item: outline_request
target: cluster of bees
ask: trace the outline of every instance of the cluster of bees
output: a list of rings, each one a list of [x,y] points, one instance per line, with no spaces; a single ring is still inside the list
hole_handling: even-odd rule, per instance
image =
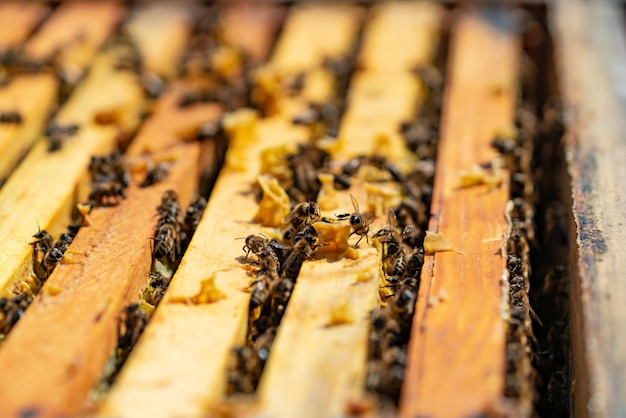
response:
[[[19,320],[23,316],[24,312],[33,300],[33,297],[25,293],[20,294],[10,298],[4,297],[0,297],[0,342],[2,342],[11,329]]]
[[[183,217],[177,194],[172,189],[164,193],[161,204],[158,208],[158,212],[160,216],[155,233],[153,254],[155,259],[167,259],[173,267],[179,261],[188,245],[207,205],[206,199],[201,196],[196,196],[188,207]]]
[[[179,263],[194,233],[207,205],[206,199],[201,196],[196,196],[183,215],[175,190],[168,190],[162,195],[161,204],[156,208],[159,216],[153,240],[153,264],[152,271],[149,276],[149,284],[144,290],[140,301],[126,306],[118,324],[118,341],[113,360],[113,365],[104,375],[102,381],[105,387],[109,387],[116,378],[149,321],[152,314],[164,296],[170,282],[174,270]]]
[[[296,151],[285,155],[279,170],[271,172],[289,197],[292,209],[281,225],[282,238],[272,238],[259,234],[247,236],[244,248],[245,260],[255,268],[255,278],[250,286],[251,290],[247,344],[234,348],[228,375],[228,390],[229,394],[254,392],[258,383],[292,290],[303,262],[314,257],[317,249],[324,245],[314,227],[317,222],[349,222],[352,236],[358,237],[354,245],[358,246],[363,239],[377,241],[380,245],[384,277],[381,286],[381,297],[387,306],[371,314],[367,388],[397,403],[406,363],[406,354],[412,318],[424,257],[423,242],[427,226],[434,174],[434,165],[438,134],[439,101],[442,85],[439,70],[431,68],[415,72],[425,77],[424,82],[429,92],[427,105],[417,119],[400,127],[408,148],[421,158],[412,171],[405,173],[390,160],[381,155],[361,155],[337,165],[328,153],[316,145],[315,138],[336,136],[344,105],[339,98],[326,103],[313,103],[293,119],[292,123],[311,127],[312,142],[298,145]],[[382,182],[399,184],[402,191],[402,198],[399,205],[388,210],[388,224],[377,231],[369,231],[374,219],[374,214],[360,212],[358,201],[351,195],[354,212],[334,215],[332,219],[321,217],[319,207],[315,202],[321,189],[319,174],[331,174],[335,190],[348,190],[352,185],[353,179],[365,166],[378,172]],[[348,80],[350,72],[345,66],[344,60],[327,60],[326,64],[342,79]]]
[[[130,173],[128,168],[121,153],[114,152],[104,156],[92,156],[88,169],[91,176],[92,183],[92,189],[89,195],[89,204],[93,207],[101,207],[114,206],[120,203],[120,201],[126,197],[125,191],[130,184]]]
[[[3,339],[23,315],[25,310],[32,302],[34,298],[33,294],[37,292],[63,258],[69,246],[73,241],[82,223],[78,223],[69,226],[68,231],[61,234],[57,240],[55,241],[51,234],[44,230],[40,230],[32,236],[35,240],[30,243],[33,248],[32,258],[34,275],[33,280],[29,285],[29,292],[22,292],[10,298],[0,297],[0,341]]]
[[[533,260],[538,266],[536,277],[531,286],[539,291],[534,294],[533,302],[545,326],[535,329],[538,359],[536,368],[539,374],[538,385],[545,394],[539,406],[540,413],[552,416],[571,416],[572,378],[570,370],[569,301],[570,272],[567,266],[569,259],[567,210],[564,204],[555,199],[556,194],[552,188],[560,187],[553,183],[542,191],[543,198],[539,207],[544,216],[538,223],[541,228],[539,247],[545,251],[538,251]],[[538,133],[538,143],[545,144],[551,150],[543,153],[546,160],[542,165],[565,171],[564,153],[560,145],[564,132],[564,127],[560,105],[556,103],[544,107],[542,123]]]
[[[344,105],[343,99],[352,70],[353,57],[357,49],[355,44],[353,52],[345,57],[326,58],[323,64],[331,73],[335,81],[335,98],[324,103],[309,103],[308,107],[292,119],[293,124],[310,127],[311,144],[300,144],[296,151],[285,156],[283,175],[275,176],[289,196],[292,210],[284,219],[282,227],[283,233],[282,239],[272,238],[259,234],[247,236],[244,247],[245,258],[255,269],[255,279],[251,285],[247,344],[233,348],[232,363],[228,372],[228,394],[255,392],[275,336],[303,262],[313,257],[317,249],[323,245],[313,224],[317,222],[338,222],[346,220],[352,225],[352,233],[362,238],[368,235],[373,216],[359,212],[357,200],[352,197],[355,213],[337,215],[335,219],[322,218],[316,200],[321,188],[318,173],[329,170],[330,154],[315,145],[313,141],[323,136],[336,138]],[[367,159],[363,156],[346,165],[346,172],[334,174],[335,189],[346,190],[351,186],[349,176],[354,175]],[[297,95],[305,85],[306,73],[298,73],[283,85],[289,95]],[[270,107],[266,101],[270,100],[261,89],[251,88],[249,105],[264,110]]]
[[[71,227],[67,233],[62,233],[58,240],[54,241],[51,235],[45,230],[38,231],[33,237],[35,241],[31,242],[33,249],[33,270],[38,279],[43,283],[50,275],[58,263],[62,260],[65,253],[75,237],[78,227]]]
[[[516,115],[516,133],[510,137],[498,136],[492,141],[492,146],[497,150],[504,160],[511,173],[511,199],[507,204],[507,218],[511,227],[510,236],[507,246],[507,267],[509,287],[509,318],[507,332],[505,397],[518,401],[520,409],[531,412],[534,400],[534,367],[532,363],[532,342],[534,337],[532,319],[539,320],[531,306],[529,299],[531,268],[531,246],[535,241],[536,234],[534,200],[535,194],[532,161],[536,123],[534,114],[525,108],[518,108]]]
[[[381,242],[384,278],[381,287],[381,297],[387,305],[371,313],[366,388],[377,396],[380,408],[393,409],[398,403],[407,363],[407,354],[412,322],[424,259],[423,243],[429,219],[437,151],[443,82],[441,67],[419,67],[414,72],[426,89],[425,101],[420,107],[420,113],[412,122],[402,124],[401,129],[407,147],[420,159],[414,170],[405,175],[392,176],[393,180],[401,184],[405,197],[397,207],[388,210],[388,224],[373,236]]]
[[[546,146],[555,146],[563,135],[563,128],[558,109],[546,106],[543,119],[538,122],[529,105],[518,109],[516,119],[516,134],[513,138],[496,137],[492,144],[504,158],[511,172],[511,199],[508,203],[506,215],[511,227],[510,238],[507,244],[507,267],[509,287],[509,316],[507,334],[505,396],[517,402],[521,410],[530,414],[536,406],[540,412],[553,416],[569,416],[570,388],[568,349],[569,342],[567,314],[568,295],[567,290],[567,228],[564,218],[565,212],[561,204],[551,200],[555,197],[544,190],[538,190],[545,179],[533,175],[537,170],[532,157],[544,154]],[[544,219],[536,219],[537,211],[544,213]],[[538,306],[537,314],[531,305]],[[540,153],[535,150],[536,145],[540,147]],[[533,274],[533,265],[537,271]]]
[[[313,224],[322,220],[319,207],[315,201],[298,203],[285,218],[283,224],[284,234],[283,239],[272,239],[261,234],[247,236],[243,248],[247,262],[255,267],[255,279],[250,286],[251,290],[249,312],[248,340],[249,344],[234,348],[233,353],[233,362],[228,374],[228,393],[251,393],[255,391],[269,353],[270,348],[290,297],[295,282],[304,261],[311,258],[319,247],[323,245]]]

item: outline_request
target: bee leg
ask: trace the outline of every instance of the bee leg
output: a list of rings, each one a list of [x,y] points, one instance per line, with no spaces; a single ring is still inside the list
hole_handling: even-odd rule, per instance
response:
[[[360,241],[362,240],[363,236],[364,235],[359,235],[360,237],[358,241],[356,242],[355,247],[356,248],[357,248]]]

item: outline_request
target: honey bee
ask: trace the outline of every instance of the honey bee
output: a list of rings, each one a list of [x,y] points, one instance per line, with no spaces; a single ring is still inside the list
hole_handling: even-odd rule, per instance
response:
[[[121,200],[125,198],[125,190],[130,183],[130,174],[126,166],[120,153],[116,152],[106,156],[92,156],[90,161],[89,168],[93,183],[93,188],[89,196],[90,201],[99,206],[113,206],[119,204]]]
[[[397,219],[394,211],[392,208],[388,208],[387,215],[388,213],[388,224],[379,230],[374,234],[374,238],[378,240],[383,246],[383,261],[391,259],[397,256],[405,239],[413,235],[414,229],[412,225],[406,225],[403,229],[401,234],[398,234],[397,227]]]
[[[0,124],[21,124],[23,120],[22,115],[19,111],[2,111],[4,112],[0,112]]]
[[[390,268],[387,271],[388,275],[391,276],[403,277],[406,271],[407,265],[406,249],[401,248],[399,252],[395,255],[390,264]]]
[[[279,325],[293,290],[293,283],[291,279],[287,278],[283,278],[273,282],[270,288],[271,302],[271,312],[269,320],[270,324],[275,325]]]
[[[407,263],[405,271],[407,277],[413,278],[417,279],[417,283],[414,287],[416,290],[419,286],[419,280],[424,262],[424,247],[417,247],[413,252]]]
[[[227,380],[228,380],[228,385],[227,391],[229,394],[242,393],[246,394],[255,392],[262,370],[262,363],[256,351],[250,346],[243,345],[233,348],[232,353],[232,363],[229,369]]]
[[[334,174],[333,177],[333,187],[338,190],[346,190],[350,188],[351,186],[351,182],[350,177],[343,173],[338,173],[340,174]]]
[[[277,332],[276,327],[270,327],[262,334],[258,337],[254,343],[254,347],[260,360],[261,359],[263,367],[269,356],[269,353]]]
[[[274,253],[277,257],[281,266],[283,265],[291,250],[290,246],[279,240],[275,239],[271,239],[267,245]]]
[[[12,298],[0,297],[0,340],[7,335],[14,325],[21,319],[24,314],[24,312],[33,300],[33,298],[23,293]]]
[[[381,170],[387,171],[390,175],[393,180],[400,183],[403,183],[405,179],[400,169],[396,165],[392,163],[386,158],[382,156],[378,155],[374,155],[369,158],[369,163],[375,167]]]
[[[251,284],[252,289],[250,297],[250,310],[251,312],[260,307],[264,306],[270,297],[270,284],[271,280],[269,276],[263,275]]]
[[[148,187],[157,183],[165,179],[169,173],[169,164],[165,162],[159,162],[149,169],[144,180],[139,186],[143,188]]]
[[[370,322],[370,332],[368,342],[368,358],[373,359],[380,359],[384,348],[383,345],[383,335],[386,328],[388,317],[380,310],[376,310],[370,314],[371,321]]]
[[[126,196],[124,188],[121,184],[115,181],[110,181],[106,182],[98,182],[93,184],[93,188],[88,197],[89,201],[93,203],[94,206],[114,206],[120,203]]]
[[[270,289],[272,301],[273,305],[286,305],[291,295],[293,288],[293,282],[286,278],[282,278],[284,279],[277,280],[272,283]]]
[[[409,330],[410,330],[412,317],[416,298],[416,292],[406,287],[395,295],[390,306],[389,314],[391,318],[395,320],[404,332],[402,333],[404,338],[401,343],[408,342]]]
[[[529,288],[529,281],[525,280],[523,276],[518,274],[513,274],[509,279],[509,289],[511,293],[522,291],[528,294]]]
[[[51,235],[45,230],[40,230],[36,233],[32,237],[36,239],[36,240],[30,243],[32,245],[35,252],[40,252],[45,254],[53,245],[53,239]]]
[[[163,193],[161,204],[158,208],[158,213],[161,215],[169,214],[172,218],[177,219],[179,218],[181,211],[180,206],[178,202],[178,196],[176,192],[172,190],[169,190]]]
[[[535,312],[531,306],[528,298],[528,294],[523,290],[518,290],[510,293],[510,303],[512,308],[515,307],[523,312],[526,311],[539,325],[543,326],[542,322]]]
[[[298,241],[302,240],[306,240],[309,246],[316,247],[319,243],[319,237],[317,232],[313,225],[306,225],[299,231],[295,235],[292,240],[292,244],[295,245]]]
[[[242,249],[246,254],[247,258],[251,252],[255,254],[263,250],[267,246],[269,242],[269,238],[262,234],[252,234],[247,236],[245,240],[245,244]]]
[[[342,166],[341,170],[342,174],[350,177],[356,175],[356,174],[363,164],[366,158],[366,157],[362,156],[358,156],[351,159]]]
[[[511,253],[507,255],[507,268],[510,274],[521,272],[523,267],[523,263],[521,257],[520,258],[517,254]]]
[[[389,398],[393,403],[397,403],[404,378],[404,372],[407,361],[406,353],[399,347],[394,346],[386,350],[380,360],[372,362],[368,365],[368,375],[366,383],[368,390],[376,392],[379,396],[383,395]]]
[[[134,347],[146,326],[149,319],[148,315],[142,310],[138,304],[134,303],[126,306],[124,310],[124,319],[118,322],[118,349],[124,352],[129,352]]]
[[[46,132],[46,136],[48,143],[48,152],[54,152],[60,150],[65,142],[67,140],[78,132],[79,126],[75,124],[67,125],[60,125],[54,122],[53,122],[48,125]]]
[[[150,273],[149,278],[150,279],[149,286],[150,290],[149,292],[149,296],[146,301],[156,307],[160,302],[165,294],[166,290],[169,285],[170,280],[164,276],[158,273]]]
[[[169,214],[165,214],[160,219],[157,228],[155,232],[153,256],[155,258],[169,257],[170,261],[174,262],[181,251],[180,243],[181,233],[178,221]]]
[[[349,222],[352,227],[352,231],[349,235],[359,235],[359,239],[355,245],[356,247],[364,236],[369,244],[368,232],[369,234],[369,226],[375,221],[375,216],[370,213],[360,213],[358,202],[352,194],[350,196],[355,212],[338,215],[334,216],[339,220],[349,219]]]
[[[54,247],[46,253],[43,259],[42,266],[43,270],[45,273],[45,278],[49,277],[52,272],[58,263],[63,259],[64,253],[60,248]]]
[[[287,258],[281,270],[283,277],[289,279],[293,282],[295,282],[301,268],[302,264],[306,259],[310,259],[313,253],[321,244],[311,245],[309,243],[306,239],[302,239],[295,244],[292,251]]]
[[[257,260],[254,264],[259,265],[259,272],[265,272],[273,276],[278,276],[280,267],[280,261],[277,256],[272,249],[265,245],[259,252],[255,253]]]
[[[296,205],[284,218],[283,225],[289,225],[294,226],[297,230],[302,225],[309,225],[321,219],[320,209],[317,203],[313,201],[308,202],[303,202]]]
[[[187,208],[183,222],[183,229],[187,234],[190,239],[191,236],[196,229],[200,221],[205,209],[207,205],[207,202],[205,198],[201,196],[196,196],[192,202]]]
[[[62,233],[57,241],[55,242],[54,247],[59,249],[64,253],[73,241],[75,237],[75,235],[71,233]]]

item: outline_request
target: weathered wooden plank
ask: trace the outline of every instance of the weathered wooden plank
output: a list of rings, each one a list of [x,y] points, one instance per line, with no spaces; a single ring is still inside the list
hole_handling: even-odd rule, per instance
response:
[[[378,293],[382,274],[380,253],[372,248],[361,248],[359,260],[341,260],[330,263],[326,259],[304,262],[274,343],[271,354],[259,386],[258,409],[259,416],[292,417],[345,416],[351,403],[359,401],[364,395],[368,339],[370,323],[369,312],[379,306]],[[373,150],[370,142],[352,134],[357,130],[372,139],[381,134],[396,136],[402,122],[411,119],[415,112],[420,92],[416,76],[408,72],[413,65],[430,63],[436,49],[436,31],[443,10],[431,4],[409,2],[378,5],[364,30],[365,41],[359,55],[366,63],[388,58],[389,64],[382,72],[374,65],[367,65],[351,79],[347,104],[348,111],[341,122],[338,146],[334,156],[341,159],[360,154],[370,155],[375,151],[383,155],[393,154],[388,142],[385,150]],[[323,216],[354,211],[348,195],[353,194],[364,207],[367,200],[363,184],[355,184],[349,192],[338,193],[338,207]],[[347,323],[336,325],[332,323],[333,313],[342,309],[346,311]],[[383,215],[370,227],[375,231],[388,221]],[[406,28],[412,28],[411,33],[418,41],[405,40]],[[409,62],[401,60],[402,56],[417,57]],[[403,154],[403,139],[396,137]]]
[[[12,1],[0,4],[0,57],[17,49],[27,38],[38,24],[48,15],[50,8],[42,2],[26,2]]]
[[[453,30],[451,54],[444,106],[442,133],[439,149],[429,230],[445,234],[461,252],[444,252],[428,258],[422,277],[409,351],[409,363],[401,400],[401,416],[463,417],[480,415],[497,406],[503,394],[505,331],[502,284],[505,262],[500,251],[506,229],[504,214],[509,192],[506,184],[496,190],[488,190],[486,186],[459,189],[459,172],[481,163],[489,162],[496,154],[489,146],[494,134],[512,124],[518,69],[519,42],[510,10],[501,9],[469,9],[461,13]],[[440,303],[428,303],[434,299]]]
[[[626,336],[621,332],[626,319],[626,286],[621,278],[626,267],[623,255],[626,250],[626,213],[623,202],[625,190],[623,179],[626,175],[623,158],[626,153],[626,125],[623,114],[626,109],[626,45],[624,29],[623,10],[617,2],[601,1],[592,3],[556,1],[551,6],[549,18],[555,42],[556,61],[568,130],[565,145],[572,187],[577,239],[577,270],[570,294],[573,303],[571,313],[573,349],[573,367],[576,381],[574,397],[576,415],[605,417],[626,416]]]
[[[135,75],[127,72],[119,72],[114,69],[116,60],[112,53],[100,54],[93,65],[89,75],[55,117],[54,122],[60,125],[78,124],[79,129],[77,134],[64,143],[61,150],[50,153],[46,141],[41,141],[36,144],[0,191],[0,218],[4,239],[1,244],[0,267],[0,287],[2,295],[10,295],[16,287],[22,288],[32,274],[32,248],[29,244],[38,227],[56,234],[65,229],[69,220],[69,210],[73,203],[77,186],[84,178],[91,155],[105,152],[112,149],[120,132],[132,132],[139,123],[143,99],[143,94]],[[94,120],[95,113],[117,111],[124,115],[115,125],[97,125]]]
[[[2,155],[0,162],[0,185],[8,177],[11,171],[17,164],[19,160],[32,144],[43,129],[46,120],[56,105],[58,84],[56,78],[51,74],[40,74],[36,75],[26,75],[13,77],[8,85],[0,88],[0,112],[19,112],[22,122],[15,124],[0,124],[0,148]]]

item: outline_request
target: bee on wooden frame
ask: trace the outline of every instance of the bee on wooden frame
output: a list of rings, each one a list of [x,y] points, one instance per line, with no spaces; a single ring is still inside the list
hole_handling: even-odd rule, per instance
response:
[[[160,215],[169,214],[172,218],[177,219],[179,218],[181,211],[180,206],[178,202],[178,197],[177,193],[173,190],[168,190],[163,194],[161,204],[158,208],[158,212]]]
[[[46,253],[43,259],[42,263],[42,267],[45,274],[45,278],[50,276],[50,275],[58,263],[63,259],[64,253],[61,248],[54,247]],[[43,280],[44,278],[40,278]]]
[[[246,254],[246,257],[249,257],[250,253],[256,254],[262,250],[269,242],[269,238],[262,234],[250,234],[245,239],[245,243],[242,249]]]
[[[530,316],[542,326],[544,326],[542,322],[535,312],[531,306],[528,297],[528,295],[523,289],[510,293],[510,301],[511,307],[516,307],[523,311],[527,311]]]
[[[135,303],[126,306],[124,310],[124,319],[118,322],[118,349],[128,352],[135,345],[147,324],[149,318],[147,314],[141,309],[139,305]]]
[[[47,126],[46,135],[47,140],[48,144],[48,152],[54,152],[60,150],[65,142],[71,137],[77,133],[80,127],[76,124],[62,125],[52,122]]]
[[[53,245],[53,239],[51,235],[45,230],[40,230],[36,233],[32,237],[36,239],[36,240],[30,243],[32,245],[35,252],[40,252],[45,254]]]
[[[189,239],[191,236],[196,229],[200,221],[205,209],[207,205],[207,202],[205,198],[201,196],[197,196],[188,207],[185,213],[185,216],[183,222],[183,228]]]
[[[2,111],[4,112],[0,112],[0,124],[20,124],[24,121],[23,120],[22,114],[18,111]]]
[[[24,293],[23,293],[11,298],[0,297],[0,338],[6,336],[13,326],[21,319],[24,314],[24,312],[33,300],[33,298]]]
[[[153,249],[154,258],[160,258],[165,257],[169,258],[171,262],[175,261],[181,251],[181,234],[180,227],[177,219],[173,218],[170,214],[165,214],[160,219],[155,232],[154,245],[154,251]]]
[[[280,269],[282,267],[277,255],[269,246],[265,246],[261,251],[255,253],[257,260],[253,263],[259,267],[259,272],[267,273],[273,277],[278,277]]]
[[[147,171],[146,176],[144,180],[139,186],[143,188],[148,187],[157,183],[163,180],[168,176],[169,172],[169,164],[165,162],[159,162],[156,164]]]
[[[399,234],[397,228],[398,228],[396,215],[392,208],[388,208],[387,215],[388,213],[388,224],[379,230],[374,234],[374,238],[378,240],[383,245],[383,263],[387,260],[392,259],[400,252],[403,243],[406,238],[412,236],[414,232],[414,229],[412,225],[407,225],[403,228],[402,233]]]
[[[297,230],[302,225],[309,225],[321,219],[319,204],[313,201],[308,202],[303,202],[296,205],[284,218],[283,225],[289,225],[294,226]]]
[[[352,194],[350,196],[355,212],[337,215],[334,216],[339,220],[343,220],[348,219],[350,224],[352,227],[352,231],[349,235],[358,235],[359,239],[354,246],[356,247],[364,236],[369,244],[369,226],[375,221],[375,216],[370,213],[360,213],[358,201]]]
[[[167,289],[169,285],[170,280],[164,276],[158,273],[150,273],[149,278],[150,278],[149,289],[150,289],[148,298],[146,301],[156,307],[160,302],[164,296]]]
[[[311,245],[310,241],[306,239],[302,239],[293,245],[293,249],[285,261],[281,271],[283,277],[289,279],[293,282],[295,282],[304,261],[311,258],[312,254],[318,247],[324,245],[318,243]]]
[[[106,182],[97,182],[93,184],[93,188],[88,197],[89,201],[94,203],[97,206],[114,206],[120,203],[126,196],[124,188],[121,184],[115,181],[110,181]]]

